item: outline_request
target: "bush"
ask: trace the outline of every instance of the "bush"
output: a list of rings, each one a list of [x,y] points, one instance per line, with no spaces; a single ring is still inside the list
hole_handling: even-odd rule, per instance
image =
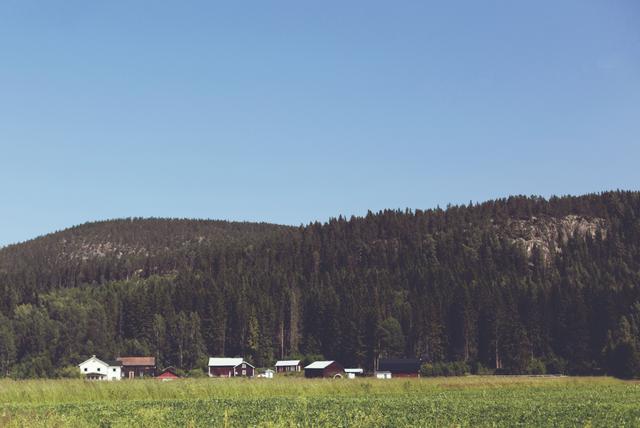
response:
[[[631,379],[640,375],[640,356],[631,342],[621,342],[613,348],[612,363],[613,361],[612,374],[617,377],[624,379]]]
[[[480,362],[476,362],[473,367],[472,372],[473,373],[481,376],[492,375],[496,372],[493,369],[483,366]]]
[[[184,376],[190,378],[203,378],[207,376],[207,374],[201,369],[197,368],[184,372]]]
[[[456,361],[454,362],[448,362],[428,363],[422,364],[420,372],[421,376],[428,377],[451,376],[463,376],[470,373],[470,368],[466,362],[462,361]]]
[[[552,356],[546,360],[546,372],[550,374],[566,374],[567,370],[567,364],[566,360],[556,356]]]
[[[546,374],[546,367],[545,363],[541,360],[536,358],[532,358],[529,363],[526,369],[526,373],[532,375],[541,375]]]
[[[82,375],[78,367],[71,365],[73,366],[67,366],[60,368],[55,371],[55,376],[61,378],[66,378],[73,379],[82,378]]]

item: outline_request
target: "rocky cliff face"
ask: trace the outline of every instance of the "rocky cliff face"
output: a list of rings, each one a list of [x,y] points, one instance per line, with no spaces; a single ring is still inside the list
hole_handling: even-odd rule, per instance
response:
[[[569,215],[560,218],[550,217],[535,217],[525,220],[509,220],[506,228],[509,235],[515,243],[522,246],[529,257],[536,246],[541,252],[544,259],[548,260],[550,255],[561,252],[561,247],[566,244],[571,237],[576,236],[582,238],[589,236],[594,239],[598,231],[605,240],[607,235],[607,222],[601,218],[591,218],[573,215]]]

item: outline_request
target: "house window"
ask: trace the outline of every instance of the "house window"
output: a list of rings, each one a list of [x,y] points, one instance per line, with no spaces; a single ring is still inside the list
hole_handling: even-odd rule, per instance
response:
[[[88,368],[85,367],[84,370],[86,373],[88,370]]]
[[[97,370],[99,373],[101,369],[99,368],[97,368]]]
[[[243,369],[242,371],[242,375],[245,376],[246,376],[246,369]]]
[[[243,370],[244,369],[246,368],[246,364],[243,363],[242,366]]]
[[[115,368],[111,369],[114,371],[112,372],[116,372],[116,369]]]

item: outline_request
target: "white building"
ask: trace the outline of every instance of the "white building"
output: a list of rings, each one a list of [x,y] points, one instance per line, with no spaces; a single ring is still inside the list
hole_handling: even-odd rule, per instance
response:
[[[274,378],[274,371],[270,369],[266,369],[263,373],[257,375],[257,377],[261,378],[265,378],[270,379]]]
[[[353,379],[357,376],[363,376],[365,371],[361,368],[345,368],[344,370],[346,374],[348,379]]]
[[[106,362],[97,358],[94,354],[92,357],[78,365],[80,372],[86,379],[95,380],[121,380],[121,363],[117,361],[112,361]]]
[[[391,379],[392,377],[392,373],[388,371],[380,371],[376,372],[376,378],[381,379]]]

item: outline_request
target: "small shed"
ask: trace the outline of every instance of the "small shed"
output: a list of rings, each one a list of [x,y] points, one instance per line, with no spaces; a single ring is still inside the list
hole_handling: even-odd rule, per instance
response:
[[[344,370],[347,376],[347,378],[352,379],[356,377],[364,376],[364,370],[361,368],[345,368]]]
[[[392,377],[392,373],[388,371],[377,371],[376,374],[376,378],[379,379],[391,379]]]
[[[263,373],[257,375],[257,377],[271,379],[275,378],[274,377],[275,372],[274,371],[270,369],[266,369]]]
[[[234,358],[229,358],[214,357],[210,358],[209,357],[208,372],[209,377],[237,377],[235,376],[253,377],[255,372],[255,367],[240,357]]]
[[[316,378],[320,377],[327,378],[341,378],[345,375],[344,369],[342,365],[335,361],[316,361],[304,367],[304,371],[305,377],[310,378]]]
[[[378,365],[378,372],[390,372],[395,377],[419,377],[419,375],[421,364],[421,360],[417,359],[380,359]]]
[[[277,373],[296,372],[302,372],[302,364],[300,360],[281,360],[276,362],[275,367]]]
[[[178,379],[181,377],[177,375],[175,368],[170,366],[161,371],[159,375],[158,374],[157,379],[164,381],[168,381]]]

